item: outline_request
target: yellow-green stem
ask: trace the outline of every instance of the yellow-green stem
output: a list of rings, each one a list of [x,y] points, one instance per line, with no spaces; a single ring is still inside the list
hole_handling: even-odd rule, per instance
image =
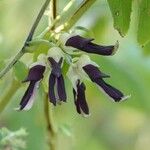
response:
[[[54,122],[53,115],[52,107],[49,106],[51,106],[48,99],[48,95],[49,94],[45,93],[44,104],[44,110],[46,122],[48,137],[48,142],[50,149],[51,150],[57,150],[57,135],[56,126]]]

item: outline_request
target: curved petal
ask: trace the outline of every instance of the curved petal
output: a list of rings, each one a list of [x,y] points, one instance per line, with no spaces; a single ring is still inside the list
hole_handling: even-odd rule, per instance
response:
[[[55,88],[56,78],[53,74],[50,74],[49,81],[49,91],[48,91],[50,102],[54,104],[56,107],[56,98],[54,88]]]
[[[112,45],[110,46],[104,46],[95,44],[90,42],[89,44],[88,42],[87,46],[86,44],[83,50],[84,51],[88,53],[92,53],[96,54],[109,56],[110,55],[114,54],[114,51],[116,51],[115,48],[116,47]]]
[[[45,70],[45,66],[41,65],[35,65],[37,66],[32,66],[34,67],[30,68],[27,78],[22,82],[33,81],[38,81],[42,79],[43,78],[43,74]]]
[[[73,89],[74,101],[76,107],[76,111],[80,114],[81,114],[80,105],[78,101],[77,100],[77,94],[75,90],[76,89]]]
[[[60,59],[59,62],[57,62],[51,57],[48,58],[48,59],[51,64],[52,70],[52,75],[53,73],[56,77],[60,77],[61,75],[61,65],[63,58]]]
[[[91,64],[89,64],[85,66],[84,65],[83,69],[88,75],[91,80],[93,81],[97,78],[106,78],[110,77],[110,76],[103,73],[99,70],[99,68]]]
[[[88,105],[86,101],[85,92],[85,88],[86,90],[84,83],[81,83],[80,85],[80,80],[77,85],[77,92],[74,90],[73,89],[74,98],[76,109],[79,114],[83,113],[87,115],[89,115],[89,109]]]
[[[57,87],[58,95],[60,100],[66,102],[66,98],[67,99],[65,87],[64,80],[64,79],[62,75],[58,78],[57,79]]]
[[[32,106],[35,99],[35,93],[37,88],[39,84],[38,82],[32,81],[31,81],[22,99],[20,103],[20,108],[18,109],[23,110],[29,110]]]
[[[92,41],[94,39],[87,39],[82,37],[78,35],[71,37],[66,41],[65,45],[68,46],[72,46],[72,47],[80,49],[85,47],[88,43]]]
[[[91,42],[94,39],[87,39],[82,37],[78,35],[76,36],[74,36],[68,39],[65,45],[67,46],[71,46],[85,52],[89,53],[93,53],[101,55],[113,55],[118,47],[118,42],[116,45],[104,46],[96,44]]]
[[[120,91],[114,87],[108,84],[103,80],[101,79],[97,79],[95,82],[103,89],[105,93],[109,96],[116,102],[118,102],[124,99],[124,94]]]

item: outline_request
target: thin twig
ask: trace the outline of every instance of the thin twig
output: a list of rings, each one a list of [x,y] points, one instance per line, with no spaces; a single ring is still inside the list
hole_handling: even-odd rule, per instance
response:
[[[53,10],[52,8],[53,12],[52,10],[53,14],[52,13],[53,16],[53,20],[56,18],[57,14],[57,1],[55,0],[53,0]]]
[[[28,36],[27,37],[27,38],[22,48],[12,60],[0,73],[0,79],[8,72],[19,59],[24,55],[26,46],[27,46],[27,43],[31,41],[33,37],[35,31],[45,11],[50,1],[51,0],[46,0],[46,1],[43,5],[33,25],[30,31]]]
[[[51,22],[50,23],[54,21],[57,15],[57,1],[55,0],[51,0],[50,7],[50,11],[49,18]],[[53,30],[55,29],[55,26],[54,26],[50,29]]]
[[[48,142],[49,140],[50,149],[52,150],[56,150],[57,148],[57,133],[55,127],[54,121],[53,119],[53,115],[52,108],[49,108],[50,104],[49,106],[48,95],[46,92],[44,102],[45,103],[44,108],[45,117],[47,126],[48,135],[49,139]]]
[[[32,40],[34,33],[43,15],[50,1],[51,0],[46,0],[41,9],[32,27],[26,40],[25,45],[26,43],[27,42],[28,42]]]
[[[52,105],[49,105],[49,98],[47,93],[45,93],[45,103],[44,107],[45,115],[47,126],[47,131],[49,139],[48,141],[50,150],[56,150],[57,148],[57,133],[55,127],[55,126],[53,118],[53,114],[52,107],[50,108],[48,107]],[[56,0],[52,0],[50,4],[50,5],[51,10],[50,8],[49,18],[51,19],[52,23],[53,21],[56,17],[57,10],[56,9]],[[56,29],[55,28],[55,26],[54,26],[52,30]]]

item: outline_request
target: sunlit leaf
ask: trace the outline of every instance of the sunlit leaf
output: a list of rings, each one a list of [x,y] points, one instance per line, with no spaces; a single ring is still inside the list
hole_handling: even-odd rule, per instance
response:
[[[132,0],[108,0],[109,6],[113,17],[114,23],[114,28],[117,29],[121,36],[125,36],[129,28],[130,22],[131,10],[132,4]]]
[[[144,54],[146,55],[150,55],[150,41],[145,45],[143,46]]]
[[[139,18],[138,33],[138,42],[142,45],[149,41],[150,39],[150,0],[141,0],[141,3],[139,5]]]

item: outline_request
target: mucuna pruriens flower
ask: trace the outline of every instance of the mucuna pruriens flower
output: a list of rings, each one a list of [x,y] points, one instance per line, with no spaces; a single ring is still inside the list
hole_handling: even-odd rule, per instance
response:
[[[36,90],[38,89],[40,83],[40,79],[41,80],[43,79],[43,75],[45,70],[45,66],[38,64],[30,68],[27,78],[22,82],[30,82],[28,87],[20,103],[20,108],[18,109],[23,110],[28,110],[32,107],[33,103],[34,103]]]
[[[38,62],[34,63],[30,69],[27,78],[24,82],[30,82],[28,87],[20,103],[20,110],[29,110],[32,106],[35,99],[34,97],[37,90],[39,86],[40,82],[43,78],[44,72],[47,72],[49,68],[49,80],[45,82],[48,84],[48,93],[49,101],[55,106],[63,102],[67,102],[67,96],[65,86],[64,77],[62,73],[63,66],[64,62],[68,63],[68,67],[67,76],[72,83],[75,107],[78,114],[82,114],[84,116],[88,116],[90,113],[88,105],[86,98],[86,87],[83,81],[88,78],[93,82],[99,86],[114,102],[119,102],[128,98],[128,96],[124,96],[123,92],[122,92],[105,81],[108,78],[110,78],[110,76],[104,73],[99,69],[99,65],[92,61],[88,55],[81,53],[78,54],[78,57],[76,57],[76,49],[89,53],[93,53],[95,54],[108,56],[113,55],[116,51],[118,47],[118,42],[116,45],[104,46],[93,43],[93,39],[87,39],[80,36],[79,35],[71,36],[67,33],[63,34],[57,39],[59,39],[58,43],[55,43],[54,46],[49,49],[47,55],[41,53],[38,58],[37,57]],[[60,47],[57,45],[60,41]]]
[[[96,44],[92,42],[95,39],[87,39],[82,37],[78,35],[74,36],[73,36],[68,39],[65,44],[66,46],[70,46],[85,52],[90,53],[101,55],[104,55],[109,56],[115,54],[115,53],[118,48],[118,43],[117,41],[116,45],[104,46]]]
[[[87,74],[91,80],[91,81],[95,83],[101,88],[102,88],[103,91],[116,102],[118,102],[124,99],[125,97],[123,93],[117,89],[110,85],[105,82],[103,78],[110,77],[102,73],[101,72],[98,68],[98,67],[95,66],[91,64],[87,64],[87,65],[83,67],[83,69]]]
[[[60,58],[59,62],[57,62],[51,57],[48,58],[48,59],[50,63],[52,69],[49,79],[49,96],[50,102],[54,104],[56,107],[56,103],[60,101],[66,102],[66,98],[67,99],[65,87],[64,80],[61,70],[61,66],[63,59],[64,58]]]

